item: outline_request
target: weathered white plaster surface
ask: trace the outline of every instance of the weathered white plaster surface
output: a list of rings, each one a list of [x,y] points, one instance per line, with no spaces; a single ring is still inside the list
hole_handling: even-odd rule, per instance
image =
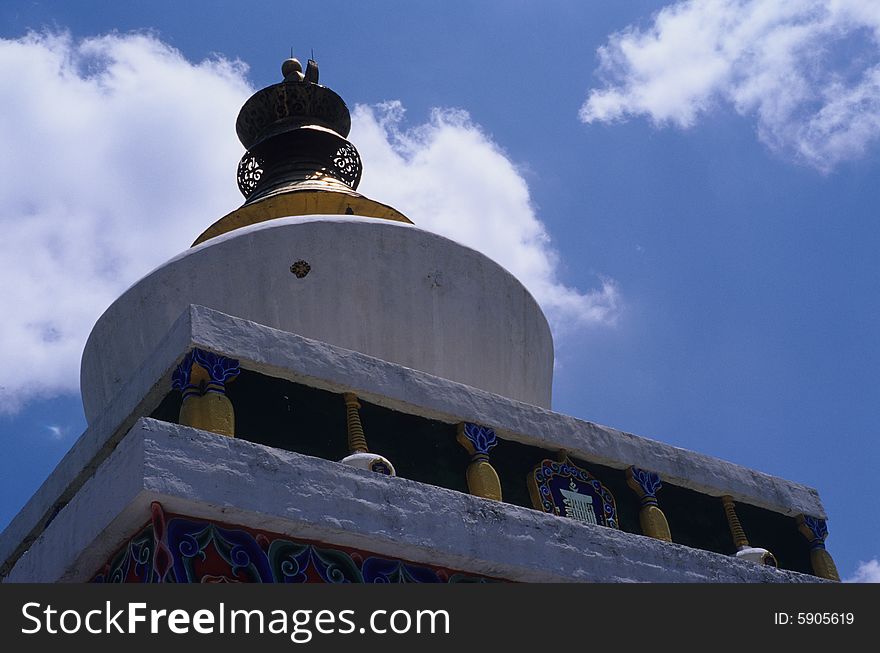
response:
[[[491,259],[456,242],[403,223],[341,216],[319,216],[273,220],[217,237],[172,259],[131,287],[101,316],[90,336],[82,359],[81,387],[87,420],[95,420],[116,396],[119,387],[150,355],[176,318],[189,304],[199,304],[273,327],[340,346],[529,403],[550,407],[553,360],[552,336],[540,307],[518,280]],[[312,268],[303,279],[291,274],[291,263],[305,259]]]
[[[658,472],[664,481],[716,496],[731,494],[734,499],[789,515],[805,514],[826,518],[818,493],[811,488],[706,456],[515,401],[325,343],[315,341],[198,306],[187,307],[142,366],[128,380],[100,418],[93,422],[0,537],[0,577],[42,532],[47,522],[71,500],[139,417],[150,414],[170,388],[170,371],[193,345],[238,358],[247,369],[337,392],[353,391],[366,400],[398,410],[451,423],[470,421],[492,426],[501,437],[555,451],[565,449],[578,458],[620,468],[633,464]]]
[[[483,499],[403,479],[358,470],[346,465],[142,418],[16,564],[6,580],[12,582],[86,581],[118,546],[149,518],[149,501],[158,500],[170,511],[368,550],[386,555],[519,581],[816,582],[816,577],[746,563],[733,557],[706,552]]]

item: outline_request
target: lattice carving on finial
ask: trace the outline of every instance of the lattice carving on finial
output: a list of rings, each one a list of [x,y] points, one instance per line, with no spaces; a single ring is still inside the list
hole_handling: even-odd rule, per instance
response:
[[[264,163],[261,158],[248,153],[240,161],[237,172],[237,181],[239,189],[245,198],[248,198],[253,192],[262,177],[264,170]]]

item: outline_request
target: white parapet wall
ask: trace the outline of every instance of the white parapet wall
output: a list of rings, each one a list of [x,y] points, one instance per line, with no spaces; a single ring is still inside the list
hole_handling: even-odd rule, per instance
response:
[[[813,576],[758,565],[725,556],[447,490],[401,478],[372,473],[333,462],[150,419],[141,419],[17,562],[5,580],[9,582],[88,581],[121,544],[149,519],[149,502],[158,500],[170,512],[375,552],[387,556],[520,582],[818,582]]]

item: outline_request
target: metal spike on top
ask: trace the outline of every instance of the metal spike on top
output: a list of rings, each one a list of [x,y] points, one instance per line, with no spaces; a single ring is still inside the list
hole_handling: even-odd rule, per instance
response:
[[[310,58],[307,63],[305,74],[305,80],[309,82],[317,84],[319,77],[319,71],[317,62],[313,59]]]

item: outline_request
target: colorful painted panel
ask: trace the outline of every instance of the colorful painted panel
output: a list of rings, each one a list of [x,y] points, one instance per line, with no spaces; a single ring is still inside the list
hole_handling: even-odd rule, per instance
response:
[[[448,569],[379,556],[365,551],[294,539],[278,534],[164,513],[159,503],[152,503],[151,521],[125,544],[93,578],[92,582],[121,583],[132,582],[149,583],[415,583],[494,582],[494,580]]]
[[[534,508],[550,513],[571,518],[586,523],[618,528],[616,505],[613,495],[596,479],[587,471],[577,466],[570,459],[566,458],[562,461],[544,460],[534,468],[528,477],[528,485]]]

